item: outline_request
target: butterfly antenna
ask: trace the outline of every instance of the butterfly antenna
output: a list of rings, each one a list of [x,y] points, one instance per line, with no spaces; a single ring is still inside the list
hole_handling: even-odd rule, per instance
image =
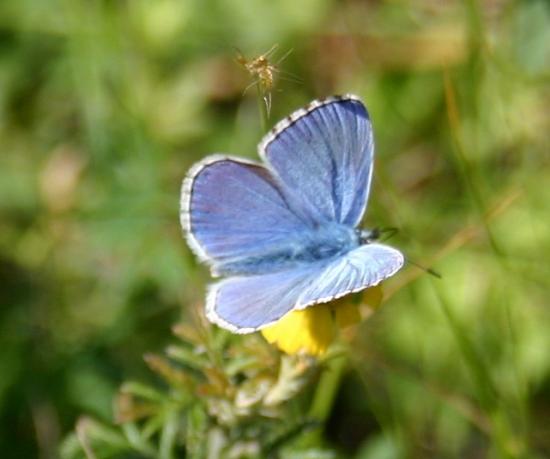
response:
[[[390,238],[400,231],[395,227],[389,227],[385,228],[375,229],[376,237],[384,241]],[[413,261],[406,257],[406,261],[410,264],[416,267],[437,278],[440,279],[442,278],[441,274],[434,270],[430,268],[425,267]]]
[[[379,237],[382,241],[388,240],[399,232],[399,229],[396,227],[386,227],[388,228],[383,228],[377,229]]]
[[[442,275],[436,271],[430,268],[428,268],[408,259],[410,258],[406,258],[406,262],[418,268],[435,277],[441,280],[442,276]]]

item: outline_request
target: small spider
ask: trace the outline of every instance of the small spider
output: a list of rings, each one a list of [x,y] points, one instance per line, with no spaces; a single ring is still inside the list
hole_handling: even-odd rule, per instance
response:
[[[243,95],[250,88],[256,85],[260,92],[265,103],[268,116],[271,108],[271,92],[274,86],[275,79],[275,75],[280,73],[278,66],[292,51],[291,49],[286,53],[275,63],[271,63],[269,59],[272,54],[277,50],[279,44],[275,44],[266,52],[255,58],[247,59],[237,48],[237,54],[236,61],[253,77],[253,81],[244,89]]]

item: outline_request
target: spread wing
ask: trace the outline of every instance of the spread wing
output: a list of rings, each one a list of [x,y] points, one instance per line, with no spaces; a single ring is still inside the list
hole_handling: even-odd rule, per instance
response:
[[[279,123],[264,139],[260,145],[259,152],[273,171],[280,185],[280,189],[286,200],[297,215],[314,224],[325,222],[336,222],[355,227],[360,221],[365,210],[371,181],[374,147],[371,122],[367,110],[360,100],[351,95],[331,98],[321,101],[315,101],[307,107],[294,113]]]
[[[183,182],[180,213],[181,223],[186,232],[189,245],[201,260],[211,264],[215,275],[217,265],[244,258],[256,258],[274,251],[295,235],[307,228],[306,224],[289,208],[283,196],[269,171],[261,165],[220,155],[213,155],[195,165]]]

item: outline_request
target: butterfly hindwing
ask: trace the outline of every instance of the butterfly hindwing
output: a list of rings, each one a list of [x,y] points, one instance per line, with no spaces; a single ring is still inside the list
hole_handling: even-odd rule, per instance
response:
[[[210,288],[207,298],[206,310],[208,319],[231,331],[238,333],[248,333],[253,332],[275,322],[294,308],[304,290],[318,272],[316,266],[310,266],[299,269],[286,270],[273,273],[252,276],[232,277],[214,284]]]
[[[315,278],[313,282],[303,291],[299,302],[294,308],[303,309],[314,304],[331,301],[347,294],[355,292],[377,285],[383,280],[391,276],[402,267],[404,260],[403,255],[397,250],[382,244],[374,243],[360,246],[344,255],[333,260],[324,267]]]
[[[345,255],[328,261],[321,261],[299,269],[285,270],[274,273],[252,276],[231,278],[213,285],[208,296],[207,305],[207,314],[210,320],[237,333],[249,333],[268,326],[294,309],[302,309],[320,303],[328,302],[345,295],[376,285],[384,279],[394,274],[403,264],[403,256],[399,251],[381,244],[370,244],[356,248]]]

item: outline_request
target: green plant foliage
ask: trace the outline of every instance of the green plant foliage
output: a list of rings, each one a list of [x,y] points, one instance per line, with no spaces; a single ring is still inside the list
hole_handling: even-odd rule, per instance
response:
[[[304,433],[319,427],[319,423],[308,417],[304,408],[305,402],[296,397],[305,384],[315,381],[316,360],[305,356],[280,356],[258,337],[234,343],[227,333],[220,331],[213,337],[206,328],[181,326],[175,327],[175,333],[183,340],[181,344],[171,346],[165,351],[169,358],[151,354],[145,355],[145,362],[164,382],[162,390],[142,383],[128,382],[122,385],[115,401],[115,421],[119,428],[114,428],[86,417],[79,419],[75,434],[67,438],[61,448],[62,458],[81,458],[83,450],[90,456],[109,457],[120,455],[140,454],[145,457],[173,458],[183,455],[193,458],[214,457],[278,457],[288,444]]]
[[[550,456],[550,316],[549,302],[550,216],[550,9],[544,0],[361,1],[161,0],[2,0],[0,7],[0,452],[2,458],[376,458],[541,458]],[[204,323],[201,315],[208,275],[188,251],[178,222],[179,188],[186,171],[196,161],[213,152],[226,152],[256,159],[256,146],[266,128],[311,100],[339,93],[355,93],[365,101],[373,118],[377,152],[374,183],[365,225],[400,228],[391,242],[414,261],[437,270],[443,277],[436,280],[411,264],[384,285],[385,303],[366,321],[351,331],[321,361],[279,354],[258,335],[233,336]],[[269,51],[269,66],[247,70],[239,56],[249,61]]]

